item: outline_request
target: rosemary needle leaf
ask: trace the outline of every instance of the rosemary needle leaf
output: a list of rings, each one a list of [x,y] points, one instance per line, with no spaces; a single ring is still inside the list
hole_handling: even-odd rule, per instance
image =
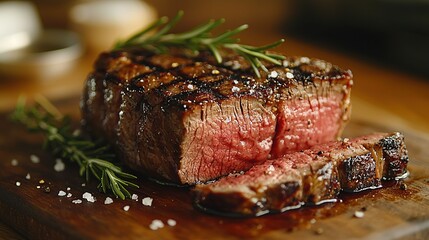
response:
[[[136,176],[123,172],[120,167],[111,162],[115,157],[109,150],[110,148],[100,141],[93,142],[71,132],[71,121],[65,117],[61,118],[58,110],[47,100],[39,97],[34,106],[30,107],[25,107],[25,97],[20,97],[14,111],[11,115],[12,120],[22,124],[32,131],[43,133],[45,137],[44,146],[55,155],[69,160],[78,164],[80,176],[84,176],[87,182],[91,176],[100,181],[99,187],[104,193],[110,192],[122,199],[126,197],[130,197],[130,194],[126,187],[133,187],[138,188],[138,185],[124,179],[136,179]]]
[[[223,33],[213,38],[211,31],[223,23],[225,19],[213,20],[208,22],[183,33],[168,33],[180,20],[184,15],[183,11],[179,11],[175,17],[169,23],[166,17],[160,19],[138,33],[133,35],[128,39],[117,44],[114,49],[142,48],[157,53],[164,53],[168,51],[170,47],[178,47],[191,50],[195,52],[202,50],[207,50],[212,53],[218,63],[222,63],[221,49],[226,48],[234,51],[245,58],[250,64],[257,77],[260,77],[259,68],[265,71],[269,71],[261,61],[262,59],[277,65],[281,65],[280,59],[284,59],[283,56],[265,52],[266,51],[282,44],[285,40],[281,39],[273,43],[257,47],[247,45],[239,44],[239,39],[232,37],[235,35],[247,29],[248,25],[244,24],[232,30]],[[142,36],[154,31],[153,36],[142,37]]]

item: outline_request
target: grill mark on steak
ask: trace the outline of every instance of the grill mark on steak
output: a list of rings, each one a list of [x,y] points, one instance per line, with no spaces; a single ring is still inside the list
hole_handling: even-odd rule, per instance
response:
[[[289,154],[281,158],[267,161],[254,167],[242,174],[235,174],[222,178],[215,182],[204,184],[198,184],[193,191],[194,200],[197,207],[205,211],[228,215],[261,215],[271,212],[280,212],[306,204],[312,205],[334,200],[338,195],[340,191],[356,192],[381,187],[381,179],[387,177],[401,177],[406,171],[406,162],[402,162],[400,171],[393,162],[403,159],[408,159],[408,154],[402,134],[398,133],[386,134],[382,132],[353,139],[349,141],[340,141],[321,144],[306,150]],[[394,156],[386,159],[385,155]]]
[[[285,149],[278,146],[284,132],[279,132],[280,126],[291,119],[283,116],[279,109],[289,108],[288,104],[295,103],[297,109],[308,108],[320,122],[311,120],[309,125],[307,119],[296,118],[297,126],[288,126],[288,131],[297,132],[296,137],[301,137],[294,144],[301,148],[305,148],[316,143],[333,139],[339,136],[349,116],[349,101],[352,75],[350,71],[344,71],[324,61],[312,59],[303,60],[297,57],[287,58],[287,64],[280,66],[266,63],[269,73],[261,72],[261,78],[255,78],[253,71],[245,60],[240,56],[227,53],[222,57],[226,63],[219,65],[208,52],[202,52],[196,56],[191,56],[186,52],[174,51],[170,54],[157,55],[139,50],[119,51],[101,54],[94,66],[94,71],[88,79],[82,100],[82,110],[85,127],[95,135],[105,137],[114,145],[118,145],[117,150],[125,163],[153,177],[175,182],[193,184],[213,179],[233,171],[246,170],[257,162],[270,156],[277,157],[289,151],[293,151],[299,149],[291,145]],[[328,134],[307,130],[308,134],[299,136],[305,129],[324,125],[334,127]],[[237,153],[237,144],[248,139],[249,152]],[[320,115],[323,108],[332,109],[336,113],[330,118]],[[220,123],[216,128],[230,134],[229,138],[215,132],[209,125]],[[237,123],[227,123],[220,122],[228,117]],[[208,160],[204,151],[211,151],[212,158]],[[272,147],[271,152],[263,150],[264,145]],[[197,120],[201,129],[193,128]],[[227,111],[229,105],[238,111]],[[201,144],[194,151],[194,144]],[[245,131],[240,131],[239,122]],[[399,159],[395,165],[401,166]],[[221,109],[217,113],[214,109]]]

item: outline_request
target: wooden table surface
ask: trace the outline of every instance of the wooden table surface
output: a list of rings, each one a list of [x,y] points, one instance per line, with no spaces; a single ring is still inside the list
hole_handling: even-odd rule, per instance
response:
[[[288,55],[299,55],[323,59],[345,68],[351,69],[354,75],[354,85],[352,95],[353,110],[352,115],[352,120],[370,122],[391,129],[413,133],[429,137],[429,80],[393,69],[386,68],[368,61],[301,41],[294,39],[287,39],[286,43],[277,50]],[[86,54],[77,64],[71,72],[63,76],[47,81],[28,79],[8,79],[3,76],[0,80],[0,112],[11,111],[18,97],[22,92],[29,96],[40,94],[44,95],[53,100],[79,95],[86,75],[90,71],[95,54]],[[21,235],[5,224],[0,222],[0,239],[22,239]],[[261,36],[247,36],[242,39],[250,39],[250,44],[261,44],[281,38],[278,34],[268,34]]]

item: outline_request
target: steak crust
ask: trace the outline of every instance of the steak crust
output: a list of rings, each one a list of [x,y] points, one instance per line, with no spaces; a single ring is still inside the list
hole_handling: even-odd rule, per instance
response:
[[[261,77],[257,78],[248,64],[242,57],[228,52],[223,53],[224,64],[218,64],[208,51],[193,55],[185,51],[175,50],[168,54],[154,54],[141,50],[112,51],[101,54],[95,64],[93,72],[89,75],[84,91],[81,105],[84,127],[96,137],[104,137],[114,146],[123,162],[132,168],[162,181],[183,184],[194,184],[218,178],[236,172],[247,170],[253,166],[271,158],[277,158],[287,153],[307,148],[339,137],[350,116],[350,94],[352,83],[352,74],[324,61],[302,57],[289,57],[279,66],[265,62],[268,72],[261,71]]]

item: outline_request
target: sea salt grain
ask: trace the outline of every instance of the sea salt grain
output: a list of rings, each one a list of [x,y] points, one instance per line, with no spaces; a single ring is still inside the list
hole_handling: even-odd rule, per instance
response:
[[[11,160],[11,165],[13,166],[17,166],[18,164],[18,160],[14,159]]]
[[[131,199],[137,201],[138,201],[138,195],[136,194],[132,194],[132,195]]]
[[[142,199],[142,204],[145,206],[151,206],[153,201],[153,198],[147,197],[146,197]]]
[[[32,163],[39,163],[40,161],[39,157],[33,154],[31,156],[30,154],[30,159]]]
[[[130,207],[130,206],[127,205],[123,207],[124,212],[125,211],[129,211]]]
[[[82,196],[83,199],[85,199],[89,202],[95,202],[96,200],[92,195],[91,193],[85,192]]]
[[[56,164],[54,165],[54,169],[57,173],[58,172],[64,171],[65,167],[65,165],[63,161],[61,160],[63,159],[56,159]]]
[[[359,218],[363,218],[364,216],[364,212],[362,211],[355,211],[354,216],[354,217]]]
[[[15,185],[19,187],[21,184],[18,180],[16,183],[17,184]]]
[[[74,200],[73,199],[72,203],[77,204],[81,204],[82,202],[82,200],[78,199]]]
[[[168,219],[167,222],[168,225],[171,226],[175,226],[176,225],[176,221],[172,219]]]
[[[104,200],[104,204],[109,205],[107,204],[112,204],[113,203],[113,199],[109,197],[106,197],[105,202]]]
[[[32,179],[31,178],[31,177],[29,173],[28,172],[25,178],[28,180]]]
[[[62,197],[65,196],[66,196],[66,192],[65,192],[61,190],[60,190],[58,194],[58,196]]]
[[[267,76],[270,78],[277,78],[279,74],[275,71],[271,71],[269,75]]]
[[[67,187],[67,191],[70,191],[72,189],[69,187]]]
[[[73,194],[69,193],[67,194],[67,198],[69,198],[73,196],[71,195]]]
[[[156,230],[164,227],[164,225],[162,221],[157,219],[156,219],[152,221],[149,227],[152,230]]]
[[[287,71],[286,76],[289,80],[290,79],[294,78],[294,75],[292,73],[288,72]]]

